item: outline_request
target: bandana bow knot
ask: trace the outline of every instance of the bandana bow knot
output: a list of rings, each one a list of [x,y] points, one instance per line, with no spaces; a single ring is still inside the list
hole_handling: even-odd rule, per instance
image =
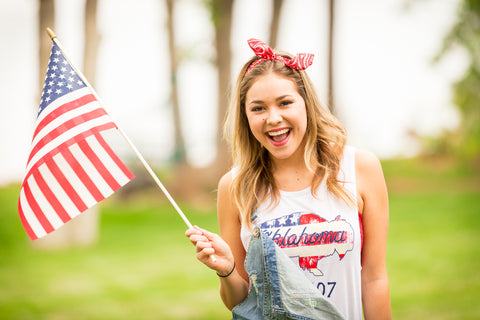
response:
[[[260,58],[252,63],[248,68],[246,72],[247,73],[254,67],[258,64],[266,60],[275,60],[283,62],[287,66],[293,69],[298,70],[304,70],[308,67],[313,63],[314,54],[304,53],[300,53],[295,56],[291,59],[286,58],[281,56],[277,56],[273,51],[267,44],[260,40],[252,38],[247,41],[249,45],[254,52],[256,56]]]

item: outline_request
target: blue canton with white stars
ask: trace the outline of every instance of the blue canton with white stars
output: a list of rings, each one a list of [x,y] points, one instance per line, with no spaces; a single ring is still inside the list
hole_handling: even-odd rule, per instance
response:
[[[280,218],[264,222],[260,225],[260,229],[269,228],[290,227],[300,225],[300,218],[302,214],[302,213],[298,212],[297,213],[293,213],[287,216],[283,216]]]
[[[49,61],[40,103],[39,114],[43,111],[44,108],[57,99],[66,94],[81,88],[86,87],[85,83],[79,77],[54,41],[53,44]]]

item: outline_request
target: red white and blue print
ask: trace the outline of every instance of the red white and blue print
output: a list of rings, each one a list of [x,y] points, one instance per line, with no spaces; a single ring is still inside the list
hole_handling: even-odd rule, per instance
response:
[[[113,151],[101,135],[103,131],[116,128],[110,117],[100,105],[93,94],[72,67],[55,42],[53,44],[42,94],[25,175],[20,192],[18,207],[21,221],[27,233],[32,240],[42,237],[60,227],[73,218],[110,195],[133,178],[133,175]]]
[[[341,261],[347,253],[353,249],[354,242],[353,229],[351,225],[338,215],[333,221],[328,221],[316,214],[312,213],[307,213],[297,212],[282,217],[266,221],[260,224],[260,228],[291,258],[298,257],[298,261],[299,265],[302,269],[307,270],[317,276],[323,275],[323,271],[318,268],[318,261],[327,257],[332,256],[336,251]]]

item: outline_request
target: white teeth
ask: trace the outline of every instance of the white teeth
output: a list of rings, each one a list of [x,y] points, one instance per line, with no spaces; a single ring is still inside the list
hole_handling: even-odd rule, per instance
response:
[[[285,129],[278,131],[268,132],[268,135],[273,136],[278,136],[286,133],[290,131],[290,129]]]

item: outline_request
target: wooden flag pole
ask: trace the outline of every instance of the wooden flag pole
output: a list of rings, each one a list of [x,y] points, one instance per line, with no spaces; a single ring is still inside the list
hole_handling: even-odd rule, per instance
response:
[[[126,134],[118,125],[112,118],[112,122],[114,122],[117,128],[130,147],[143,165],[147,171],[165,195],[189,229],[193,227],[188,219],[166,189],[152,169],[138,150]],[[94,89],[83,74],[83,73],[78,70],[73,63],[71,63],[62,46],[58,40],[55,34],[51,29],[47,27],[46,30],[52,41],[54,41],[58,46],[63,53],[65,57],[81,79],[92,92],[96,99],[102,107],[106,110],[104,105]],[[210,257],[215,263],[216,258],[212,255]]]

